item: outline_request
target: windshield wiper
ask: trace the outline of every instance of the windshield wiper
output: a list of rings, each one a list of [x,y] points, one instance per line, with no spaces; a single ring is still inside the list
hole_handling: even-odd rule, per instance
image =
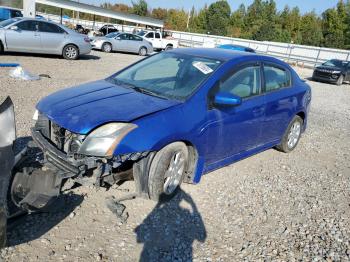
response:
[[[169,99],[165,97],[160,95],[160,94],[150,91],[150,90],[135,86],[133,89],[136,91],[144,94],[153,96],[164,99]]]

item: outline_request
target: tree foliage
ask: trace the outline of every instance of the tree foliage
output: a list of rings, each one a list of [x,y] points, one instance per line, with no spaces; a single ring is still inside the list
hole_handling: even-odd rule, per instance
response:
[[[273,41],[318,46],[337,48],[345,48],[350,49],[350,0],[339,0],[336,6],[325,11],[319,15],[312,11],[302,14],[298,7],[292,7],[286,6],[281,10],[277,10],[275,0],[254,0],[250,5],[246,6],[242,4],[238,6],[232,6],[233,11],[226,0],[218,0],[208,6],[206,4],[202,9],[195,6],[188,12],[182,9],[149,8],[146,0],[137,0],[133,1],[131,6],[123,4],[112,4],[106,0],[101,6],[105,8],[116,11],[136,14],[142,16],[149,16],[158,19],[164,20],[166,29],[226,36],[265,41]],[[40,4],[37,4],[37,11],[55,14],[60,14],[60,9],[53,7]],[[0,5],[7,5],[22,8],[22,0],[0,0]],[[112,19],[101,17],[96,17],[96,21],[115,22],[119,22]],[[80,18],[85,19],[92,19],[92,15],[80,13]],[[70,16],[74,15],[72,11],[68,10],[64,10],[64,14]]]

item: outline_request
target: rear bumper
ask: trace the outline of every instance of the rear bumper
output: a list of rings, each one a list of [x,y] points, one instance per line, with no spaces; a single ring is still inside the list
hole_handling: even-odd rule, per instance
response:
[[[72,173],[73,175],[77,175],[81,173],[86,171],[86,165],[81,161],[74,161],[70,158],[64,153],[59,150],[54,146],[38,131],[33,128],[32,130],[32,135],[33,139],[36,144],[43,152],[46,160],[53,165],[58,169],[66,173]]]
[[[79,53],[80,55],[89,54],[91,52],[92,46],[88,43],[85,45],[83,45],[79,46]]]

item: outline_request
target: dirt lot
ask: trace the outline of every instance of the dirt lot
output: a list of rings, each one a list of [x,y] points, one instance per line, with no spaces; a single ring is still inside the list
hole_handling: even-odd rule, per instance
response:
[[[106,208],[105,199],[109,195],[120,196],[133,189],[133,184],[129,182],[108,191],[81,187],[66,193],[60,202],[62,206],[57,213],[49,214],[31,214],[14,222],[8,232],[9,247],[0,251],[0,256],[6,261],[135,261],[210,261],[265,260],[344,261],[350,259],[350,85],[337,86],[309,81],[313,92],[312,108],[309,117],[309,125],[296,150],[290,154],[284,154],[272,149],[206,175],[198,185],[183,185],[180,194],[169,202],[160,204],[140,199],[125,202],[130,218],[123,224]],[[55,57],[23,55],[0,55],[0,62],[20,62],[25,69],[37,74],[47,74],[52,77],[31,82],[10,79],[7,69],[0,69],[0,99],[10,94],[16,106],[18,137],[28,137],[35,104],[43,97],[59,89],[102,78],[140,58],[134,55],[93,52],[79,61],[68,61]],[[297,70],[304,78],[311,75],[311,70]]]

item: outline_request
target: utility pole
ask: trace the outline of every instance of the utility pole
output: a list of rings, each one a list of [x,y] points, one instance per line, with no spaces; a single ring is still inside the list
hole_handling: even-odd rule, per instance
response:
[[[187,24],[186,28],[188,29],[189,28],[189,24],[191,16],[191,10],[189,10],[188,15]]]

